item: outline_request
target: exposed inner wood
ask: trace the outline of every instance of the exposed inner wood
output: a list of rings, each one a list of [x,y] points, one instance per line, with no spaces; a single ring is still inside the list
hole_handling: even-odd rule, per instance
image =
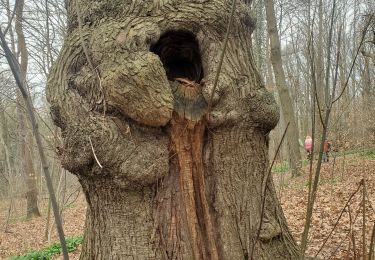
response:
[[[218,253],[214,236],[214,230],[206,197],[203,160],[202,156],[206,126],[204,117],[207,105],[204,101],[200,91],[201,87],[199,84],[180,78],[170,84],[175,95],[175,108],[170,125],[170,174],[166,177],[164,190],[160,191],[159,201],[163,201],[166,197],[170,198],[168,207],[177,209],[171,211],[177,213],[174,217],[159,219],[165,223],[161,224],[167,230],[165,234],[161,234],[165,243],[166,251],[174,251],[167,257],[176,256],[183,258],[187,256],[182,252],[174,252],[175,248],[170,247],[180,243],[172,240],[177,239],[186,238],[191,242],[189,248],[185,250],[191,250],[191,256],[195,259],[218,259]],[[178,185],[177,192],[177,196],[170,195],[172,190],[168,185]],[[181,219],[182,223],[176,223],[175,219]],[[163,210],[164,206],[156,211]]]
[[[163,64],[170,83],[174,98],[174,110],[170,124],[170,169],[168,178],[175,181],[169,181],[167,185],[178,185],[177,196],[170,196],[170,208],[172,212],[177,212],[176,216],[159,220],[166,222],[163,226],[168,230],[166,251],[175,251],[167,245],[177,245],[180,241],[172,241],[176,239],[190,241],[190,246],[185,245],[186,249],[181,252],[171,253],[179,258],[186,258],[186,251],[190,251],[190,257],[197,259],[218,259],[218,255],[214,237],[214,233],[206,195],[204,175],[203,152],[204,136],[206,127],[205,122],[205,116],[207,109],[207,104],[201,92],[201,85],[197,83],[202,79],[203,73],[199,45],[194,35],[187,31],[168,31],[161,36],[157,43],[151,46],[151,51],[159,56]],[[176,224],[176,219],[182,220],[180,225]],[[171,230],[178,235],[172,235]],[[165,189],[171,191],[170,187]],[[179,210],[173,208],[178,206]],[[165,195],[169,195],[167,191]]]

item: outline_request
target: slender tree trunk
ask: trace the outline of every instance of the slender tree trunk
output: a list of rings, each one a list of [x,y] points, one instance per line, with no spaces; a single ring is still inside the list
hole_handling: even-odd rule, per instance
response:
[[[4,105],[0,102],[0,122],[1,128],[0,139],[2,144],[3,164],[2,172],[0,174],[0,195],[11,197],[10,191],[11,189],[10,184],[11,186],[10,178],[12,178],[13,166],[9,149],[8,132],[8,126],[7,119],[5,115],[5,109]]]
[[[324,53],[325,49],[324,48],[324,40],[325,28],[323,28],[323,24],[325,24],[323,13],[323,0],[319,0],[318,13],[319,18],[318,27],[318,40],[316,50],[316,56],[311,58],[314,60],[316,59],[316,64],[315,68],[317,85],[316,83],[316,99],[317,103],[316,116],[315,114],[316,120],[315,130],[316,132],[316,136],[321,136],[323,131],[323,126],[322,122],[326,107],[325,104],[325,84],[324,80],[325,76]],[[316,141],[316,147],[318,147],[320,143],[319,138]]]
[[[6,41],[5,36],[0,29],[0,39],[2,48],[4,51],[8,64],[11,69],[13,75],[17,85],[21,93],[26,106],[27,112],[28,113],[35,138],[41,162],[46,180],[47,185],[48,189],[50,195],[55,217],[57,229],[62,250],[64,259],[65,260],[69,259],[68,253],[61,221],[60,219],[59,212],[55,197],[51,179],[46,159],[43,148],[42,142],[39,131],[38,126],[34,112],[32,103],[31,98],[28,93],[26,83],[23,79],[26,78],[22,73],[19,64],[18,64],[15,56],[10,49]]]
[[[27,127],[27,132],[26,140],[24,146],[22,150],[22,154],[24,155],[24,168],[26,176],[27,194],[26,192],[27,204],[27,219],[41,216],[38,206],[38,199],[37,178],[36,173],[34,167],[32,153],[33,155],[32,146],[33,142],[31,138],[32,138],[30,131]],[[27,121],[25,117],[25,121]]]
[[[365,136],[362,137],[362,140],[366,142],[365,140],[370,138],[368,138],[368,137],[375,134],[375,122],[373,114],[374,110],[372,106],[374,100],[375,92],[372,94],[371,84],[370,63],[370,58],[368,57],[363,57],[364,61],[364,66],[362,74],[363,81],[362,102],[362,113],[364,117],[364,124]],[[368,145],[367,143],[364,145]]]
[[[285,121],[291,123],[287,134],[287,138],[289,150],[289,161],[293,177],[301,174],[301,155],[299,149],[299,145],[298,140],[299,134],[297,122],[294,112],[292,99],[291,99],[289,90],[288,89],[282,64],[280,41],[277,29],[273,0],[266,0],[265,3],[266,7],[267,25],[269,34],[271,49],[271,59],[278,91],[282,108],[282,111]]]
[[[36,176],[34,168],[33,157],[33,145],[31,133],[28,126],[27,127],[26,112],[24,106],[24,102],[19,92],[17,99],[19,105],[18,109],[19,117],[19,128],[21,132],[20,138],[21,148],[21,157],[24,161],[23,166],[27,190],[26,194],[27,202],[27,219],[40,216],[38,205],[37,189]],[[22,80],[26,82],[26,76],[28,64],[28,54],[23,29],[23,14],[24,0],[19,0],[21,1],[17,1],[16,14],[15,30],[17,35],[18,43],[18,50],[20,54],[20,65],[22,76],[23,74],[25,78]]]

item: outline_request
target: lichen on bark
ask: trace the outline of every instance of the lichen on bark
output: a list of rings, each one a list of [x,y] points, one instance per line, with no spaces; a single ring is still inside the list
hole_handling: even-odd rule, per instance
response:
[[[205,105],[209,103],[228,20],[231,2],[222,0],[159,0],[150,1],[130,0],[122,1],[110,0],[104,1],[70,0],[68,4],[68,34],[59,57],[50,74],[47,89],[47,98],[51,105],[52,119],[61,129],[64,144],[60,151],[63,166],[79,177],[88,203],[85,238],[81,259],[248,259],[255,242],[254,259],[295,259],[298,255],[296,245],[289,232],[271,180],[268,184],[264,220],[258,242],[256,235],[260,219],[261,185],[268,166],[268,133],[277,123],[279,116],[273,97],[265,89],[254,65],[251,49],[251,33],[255,25],[250,13],[250,4],[243,0],[238,3],[217,88],[214,94],[212,111],[207,111]],[[187,44],[178,44],[174,41],[181,36]],[[190,81],[192,85],[186,89],[179,88]],[[192,196],[187,196],[185,187],[190,187]],[[193,97],[182,101],[180,97]],[[81,27],[77,18],[80,13]]]

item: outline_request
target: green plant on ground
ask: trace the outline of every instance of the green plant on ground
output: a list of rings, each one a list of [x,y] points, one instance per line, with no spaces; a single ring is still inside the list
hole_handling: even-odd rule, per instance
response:
[[[289,170],[289,166],[287,162],[280,162],[282,163],[278,163],[273,166],[272,171],[272,172],[277,173],[284,173],[288,171]]]
[[[353,155],[359,152],[356,150],[342,150],[340,151],[336,151],[335,153],[336,157],[344,156]]]
[[[61,253],[61,247],[60,243],[56,242],[51,245],[50,246],[40,250],[34,251],[32,251],[20,256],[16,256],[8,258],[8,260],[47,260],[52,259],[53,256]],[[76,250],[81,243],[82,245],[83,237],[81,236],[74,236],[76,237],[72,237],[66,238],[67,247],[69,252],[72,252]]]
[[[375,149],[373,148],[368,148],[370,149],[365,149],[347,150],[337,151],[336,153],[336,157],[352,155],[358,155],[361,157],[367,157],[371,159],[373,159],[375,155]]]
[[[71,203],[66,205],[65,204],[64,209],[72,208],[74,208],[78,205],[74,203]]]
[[[359,154],[360,156],[361,157],[367,159],[375,159],[375,149],[369,149],[365,151],[364,151]]]
[[[302,166],[306,166],[310,164],[310,161],[308,159],[304,159],[303,161],[302,159]]]

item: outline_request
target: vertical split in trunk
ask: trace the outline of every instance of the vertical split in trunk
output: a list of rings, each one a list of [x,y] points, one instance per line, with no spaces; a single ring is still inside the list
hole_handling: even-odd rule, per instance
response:
[[[159,55],[164,65],[167,76],[170,81],[175,100],[173,116],[169,126],[170,142],[170,164],[169,175],[165,178],[157,196],[157,206],[155,212],[156,226],[160,236],[160,241],[168,259],[180,258],[199,259],[218,259],[218,254],[215,242],[212,222],[209,207],[207,202],[204,176],[203,149],[206,126],[204,118],[207,110],[207,105],[201,93],[201,86],[199,82],[203,76],[199,47],[194,35],[189,32],[181,31],[172,31],[164,34],[156,44],[151,47],[152,51]],[[167,216],[166,212],[172,213]]]
[[[169,130],[170,136],[170,169],[169,174],[163,181],[161,188],[158,192],[157,196],[158,206],[155,212],[157,221],[157,227],[161,237],[162,248],[166,250],[168,258],[185,258],[188,256],[193,259],[218,259],[218,255],[214,237],[213,227],[206,196],[205,182],[204,178],[203,151],[204,139],[206,127],[204,117],[206,110],[203,104],[204,100],[200,93],[200,84],[189,84],[177,82],[170,83],[175,93],[176,105],[175,111],[172,118]],[[166,211],[172,213],[169,217],[165,215]],[[190,244],[180,244],[190,240]]]
[[[216,253],[216,247],[212,238],[212,224],[205,195],[204,180],[203,176],[204,172],[202,158],[203,139],[205,128],[203,120],[196,122],[196,123],[181,117],[176,113],[172,119],[171,128],[171,144],[170,151],[174,161],[173,163],[177,164],[177,171],[169,173],[178,175],[181,194],[180,202],[183,208],[189,235],[192,242],[191,247],[195,259],[203,259],[209,255],[214,256]],[[208,231],[211,231],[210,235]]]

